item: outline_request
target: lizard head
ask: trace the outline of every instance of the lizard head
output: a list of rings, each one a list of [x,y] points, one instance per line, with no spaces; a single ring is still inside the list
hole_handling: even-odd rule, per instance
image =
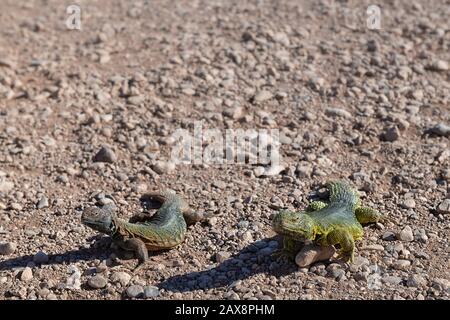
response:
[[[110,211],[103,208],[95,207],[87,207],[83,212],[81,219],[82,223],[87,226],[97,231],[107,234],[112,234],[114,231],[114,225],[112,215]]]
[[[281,211],[274,217],[272,225],[275,232],[282,235],[289,236],[297,240],[314,239],[315,233],[314,222],[310,215],[298,212],[285,211]]]

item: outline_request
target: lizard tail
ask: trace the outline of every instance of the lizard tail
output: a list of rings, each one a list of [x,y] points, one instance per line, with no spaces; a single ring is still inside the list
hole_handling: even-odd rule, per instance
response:
[[[189,208],[186,202],[174,192],[170,190],[164,190],[162,191],[156,191],[147,193],[141,196],[141,201],[151,201],[151,200],[155,201],[161,206],[165,203],[178,204],[182,212],[186,211]]]
[[[190,208],[187,202],[173,192],[174,191],[166,190],[161,192],[152,192],[145,194],[141,197],[141,201],[145,201],[152,200],[158,202],[159,206],[159,212],[165,212],[167,209],[164,207],[171,207],[175,206],[178,207],[184,218],[186,223],[190,225],[203,220],[208,216],[205,213],[196,211]],[[158,215],[157,213],[154,219],[157,219]]]
[[[352,188],[346,183],[341,181],[331,181],[327,183],[330,194],[330,202],[341,202],[350,204],[356,206],[359,201],[359,197],[356,191]]]
[[[149,192],[141,196],[141,200],[144,201],[155,201],[159,204],[161,205],[165,202],[183,202],[181,198],[173,191],[169,190],[165,190],[161,191],[155,191]]]

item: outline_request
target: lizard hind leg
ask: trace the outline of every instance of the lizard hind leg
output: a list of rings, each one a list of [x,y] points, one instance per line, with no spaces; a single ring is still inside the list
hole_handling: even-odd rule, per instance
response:
[[[145,194],[141,196],[140,200],[143,206],[145,211],[141,213],[137,213],[132,216],[129,221],[131,223],[141,223],[146,222],[152,219],[155,214],[149,211],[151,209],[161,209],[162,206],[166,204],[176,204],[179,208],[183,215],[189,215],[190,220],[194,220],[196,218],[195,214],[191,214],[192,210],[190,210],[188,204],[182,199],[173,192],[169,190],[160,191],[150,192]],[[199,219],[193,222],[201,220]]]
[[[184,199],[180,198],[178,200],[179,202],[180,210],[184,218],[187,225],[192,225],[198,222],[205,220],[205,214],[201,212],[192,209],[189,205]]]
[[[353,236],[347,231],[342,229],[338,229],[330,232],[322,241],[321,245],[334,245],[339,244],[341,248],[339,254],[339,258],[346,262],[353,262],[354,258],[354,252],[355,246]]]
[[[152,200],[157,203],[158,206],[153,206],[152,209],[159,208],[166,202],[172,202],[177,204],[187,224],[190,225],[194,224],[205,219],[205,215],[190,208],[188,203],[185,200],[173,193],[168,190],[167,191],[147,193],[141,197],[141,201],[148,202]]]
[[[152,192],[142,195],[141,200],[145,206],[151,209],[160,209],[164,204],[175,205],[179,208],[185,220],[188,225],[204,220],[204,215],[191,209],[186,201],[177,195],[173,192],[169,190],[165,190],[160,192]],[[146,220],[144,216],[144,221]]]

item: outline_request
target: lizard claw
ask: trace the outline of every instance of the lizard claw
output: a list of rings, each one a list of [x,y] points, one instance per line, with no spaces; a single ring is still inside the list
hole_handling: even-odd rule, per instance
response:
[[[344,261],[342,262],[351,263],[354,261],[354,253],[352,252],[342,252],[342,251],[338,254],[337,259]]]
[[[139,272],[145,265],[145,262],[140,263],[142,262],[138,263],[136,267],[134,268],[132,272],[135,273]]]

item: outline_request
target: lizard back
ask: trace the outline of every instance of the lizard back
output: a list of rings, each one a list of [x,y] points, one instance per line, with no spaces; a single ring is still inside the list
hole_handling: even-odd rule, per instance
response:
[[[137,223],[131,223],[121,219],[116,219],[118,230],[118,236],[133,237],[138,237],[145,243],[148,250],[159,250],[172,248],[183,242],[187,228],[182,212],[186,206],[183,200],[175,194],[168,192],[149,194],[148,195],[156,198],[162,202],[161,206],[153,216],[148,221]]]

